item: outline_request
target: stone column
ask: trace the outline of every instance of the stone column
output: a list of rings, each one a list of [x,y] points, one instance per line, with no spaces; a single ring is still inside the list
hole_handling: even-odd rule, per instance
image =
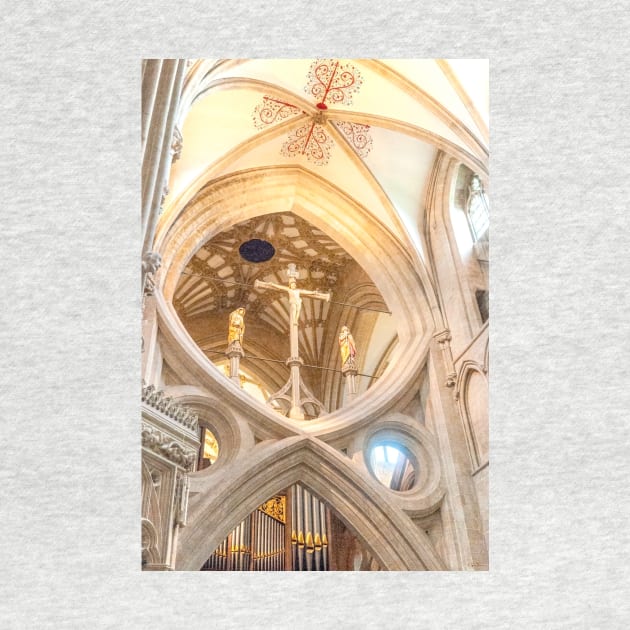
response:
[[[228,347],[226,354],[230,362],[229,366],[230,378],[239,388],[241,387],[240,376],[239,377],[240,359],[245,356],[239,341],[233,341]]]
[[[447,374],[444,384],[448,387],[454,387],[456,380],[456,374],[450,342],[452,338],[449,329],[445,329],[433,337],[438,343],[442,352],[443,359]]]
[[[158,384],[160,375],[162,362],[160,350],[157,340],[157,312],[154,295],[155,287],[155,276],[161,264],[161,258],[157,253],[149,252],[143,257],[142,264],[142,340],[141,344],[142,354],[142,379],[149,384]]]
[[[142,378],[147,384],[158,385],[161,377],[162,363],[162,358],[160,345],[158,341],[158,334],[157,311],[154,296],[148,296],[143,299],[142,327],[141,350],[141,372]]]
[[[471,461],[463,425],[450,381],[452,366],[445,358],[444,344],[447,343],[448,334],[441,333],[436,335],[430,351],[430,396],[434,430],[440,444],[444,478],[447,488],[447,492],[442,509],[444,532],[452,551],[447,551],[449,569],[454,570],[484,570],[488,568],[488,555],[477,496],[472,475]]]
[[[141,211],[143,244],[142,251],[143,256],[152,249],[155,232],[163,198],[165,193],[173,155],[173,145],[181,144],[181,138],[175,131],[175,125],[186,65],[186,59],[150,59],[144,61],[142,81],[142,207]]]
[[[349,360],[342,368],[342,373],[345,383],[345,390],[344,403],[350,403],[357,397],[357,387],[356,378],[358,373],[358,369],[352,360]]]
[[[178,470],[176,485],[175,514],[172,537],[170,564],[170,570],[175,570],[179,533],[180,528],[186,526],[187,522],[187,518],[189,491],[189,482],[188,475],[184,472]]]
[[[304,410],[301,404],[300,391],[300,369],[304,362],[297,355],[297,350],[296,355],[287,360],[286,364],[290,367],[291,373],[291,407],[289,411],[288,418],[299,420],[304,420],[305,416]],[[296,321],[295,332],[296,339],[295,344],[297,347],[297,323]]]

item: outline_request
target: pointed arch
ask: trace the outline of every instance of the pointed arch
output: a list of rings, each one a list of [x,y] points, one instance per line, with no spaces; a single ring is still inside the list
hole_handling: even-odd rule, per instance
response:
[[[183,210],[167,230],[161,234],[157,248],[163,259],[158,281],[166,302],[158,297],[156,301],[161,322],[160,329],[166,335],[180,338],[171,347],[180,354],[193,344],[170,303],[181,274],[189,260],[203,243],[216,234],[249,218],[286,210],[301,216],[329,235],[340,245],[365,269],[370,269],[370,277],[379,289],[395,319],[400,343],[395,352],[397,360],[406,367],[404,375],[385,374],[369,391],[353,403],[354,413],[350,414],[342,409],[309,424],[305,432],[321,435],[347,429],[346,417],[353,415],[356,423],[369,422],[369,418],[382,413],[408,395],[423,364],[435,326],[434,317],[437,307],[431,283],[424,265],[417,265],[401,242],[356,201],[322,178],[298,166],[251,169],[223,177],[208,184]],[[219,386],[219,375],[211,374],[204,355],[202,365],[194,366],[189,357],[185,362],[189,368],[197,367],[206,372],[203,382],[207,383],[208,377]],[[356,412],[363,401],[366,408],[365,414]],[[221,389],[225,390],[225,383],[221,380]],[[165,344],[165,357],[169,347]]]
[[[209,426],[219,443],[219,456],[212,470],[200,471],[199,474],[209,474],[225,467],[238,456],[241,451],[251,449],[254,444],[254,437],[248,424],[237,418],[231,409],[217,397],[212,395],[201,387],[177,385],[166,388],[165,393],[170,396],[177,402],[192,408],[198,413],[200,426]]]
[[[477,375],[487,388],[487,376],[482,365],[474,361],[467,360],[462,363],[457,378],[455,395],[458,402],[461,417],[463,421],[473,469],[477,468],[487,462],[487,435],[480,435],[475,421],[474,412],[470,405],[471,398],[478,398],[471,396],[471,379]]]
[[[235,468],[220,484],[207,483],[203,489],[197,488],[201,494],[194,513],[189,514],[189,523],[180,536],[177,565],[177,570],[197,570],[232,529],[268,498],[296,483],[304,485],[318,497],[330,505],[371,554],[385,570],[446,570],[445,566],[427,537],[410,518],[382,493],[378,482],[362,475],[347,458],[323,442],[307,437],[294,437],[272,444],[262,444],[254,450],[246,468]]]

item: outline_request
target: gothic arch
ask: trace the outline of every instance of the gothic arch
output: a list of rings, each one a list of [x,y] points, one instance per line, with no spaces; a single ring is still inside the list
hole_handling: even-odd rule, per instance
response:
[[[219,456],[211,471],[214,472],[229,465],[238,455],[242,451],[250,450],[254,445],[254,437],[247,423],[238,419],[228,406],[216,397],[201,388],[192,386],[176,386],[165,389],[165,393],[173,397],[176,402],[191,407],[198,413],[200,424],[210,427],[219,443]],[[210,472],[210,468],[194,474],[207,476]]]
[[[156,540],[159,540],[159,533],[155,527],[159,527],[161,519],[160,516],[159,503],[156,491],[155,491],[152,474],[146,463],[142,463],[142,484],[143,488],[142,515],[143,519],[151,523],[155,532]]]
[[[156,299],[162,331],[179,339],[172,345],[175,352],[186,352],[194,345],[196,358],[201,354],[179,320],[170,302],[180,275],[188,261],[207,239],[235,224],[254,216],[287,210],[305,218],[334,238],[369,274],[379,289],[396,319],[400,342],[396,357],[406,368],[403,374],[387,374],[347,409],[337,411],[309,424],[305,431],[315,434],[345,432],[348,418],[351,414],[356,422],[369,421],[367,407],[371,416],[382,413],[408,395],[423,364],[434,328],[433,316],[437,308],[431,284],[424,268],[417,268],[401,243],[363,208],[344,193],[310,172],[298,167],[254,169],[222,178],[206,186],[180,215],[167,232],[162,234],[157,248],[164,260],[157,279],[165,299]],[[187,357],[187,365],[205,373],[201,382],[210,386],[208,378],[228,394],[233,392],[208,369],[206,356],[200,360]],[[366,413],[359,412],[365,406]]]
[[[402,492],[390,491],[392,499],[407,515],[414,517],[426,516],[434,512],[439,507],[445,492],[442,476],[442,468],[436,439],[430,431],[410,416],[395,412],[373,422],[369,428],[357,433],[349,449],[352,459],[363,469],[365,476],[372,477],[367,459],[370,447],[375,440],[393,443],[407,450],[415,464],[415,484],[412,489]]]
[[[198,570],[231,529],[271,496],[296,483],[306,486],[317,496],[329,504],[356,535],[368,551],[385,570],[446,570],[445,566],[427,537],[397,505],[383,494],[377,481],[367,478],[351,464],[347,458],[328,445],[307,437],[294,437],[276,443],[261,445],[254,450],[246,468],[236,469],[219,484],[207,484],[189,517],[188,527],[181,531],[177,570]],[[378,528],[373,527],[375,522],[380,523]]]
[[[455,395],[458,402],[461,417],[463,422],[473,468],[477,468],[483,464],[487,458],[487,446],[485,454],[483,446],[480,441],[481,437],[476,430],[472,412],[470,408],[470,387],[471,379],[476,373],[481,378],[487,388],[487,379],[486,372],[480,364],[474,361],[469,360],[462,362],[457,378],[457,382]]]
[[[155,527],[151,521],[146,518],[142,518],[141,525],[142,547],[142,558],[143,564],[156,564],[160,562],[158,546],[159,536]]]
[[[443,296],[439,288],[436,292],[436,298],[439,302],[445,328],[450,328],[446,311],[450,310],[452,318],[456,308],[458,313],[457,317],[466,323],[467,336],[473,336],[482,324],[474,296],[469,284],[465,265],[458,244],[453,223],[451,200],[461,162],[443,153],[439,153],[435,161],[428,189],[426,195],[424,222],[424,234],[429,254],[429,264],[435,287],[453,286],[450,296]],[[450,302],[450,309],[446,309],[445,302]]]
[[[248,352],[252,355],[272,358],[278,360],[286,359],[286,354],[279,352],[283,344],[288,344],[288,340],[272,330],[265,329],[258,325],[252,325],[248,323],[247,333],[247,344]],[[271,393],[281,388],[285,382],[285,375],[283,370],[278,368],[276,364],[263,364],[253,360],[241,365],[244,370],[252,375]],[[207,352],[214,353],[215,360],[225,359],[226,337],[227,330],[217,329],[213,334],[197,341],[201,348]]]

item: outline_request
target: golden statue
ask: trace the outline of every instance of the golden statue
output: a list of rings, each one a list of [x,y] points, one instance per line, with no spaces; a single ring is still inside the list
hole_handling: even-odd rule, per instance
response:
[[[245,329],[244,317],[246,308],[240,307],[231,313],[230,312],[229,320],[228,343],[230,345],[237,342],[242,346]]]
[[[342,362],[342,367],[351,366],[355,366],[356,349],[354,340],[347,326],[343,326],[339,335],[339,344]]]

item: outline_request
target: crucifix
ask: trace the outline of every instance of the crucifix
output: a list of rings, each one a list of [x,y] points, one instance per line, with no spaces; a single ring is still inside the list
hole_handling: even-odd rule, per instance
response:
[[[298,275],[295,263],[289,263],[288,268],[289,286],[255,280],[254,288],[268,288],[288,292],[289,301],[290,357],[287,362],[291,369],[291,373],[288,382],[276,393],[271,396],[267,402],[279,399],[283,399],[291,404],[288,417],[301,420],[305,417],[303,405],[308,402],[322,409],[323,405],[312,396],[306,389],[300,378],[300,367],[304,362],[299,358],[298,339],[299,317],[302,304],[302,295],[328,302],[331,298],[330,293],[321,293],[317,291],[311,291],[297,288],[296,279]],[[303,398],[300,397],[300,389],[307,395]],[[291,398],[286,394],[291,388]]]

